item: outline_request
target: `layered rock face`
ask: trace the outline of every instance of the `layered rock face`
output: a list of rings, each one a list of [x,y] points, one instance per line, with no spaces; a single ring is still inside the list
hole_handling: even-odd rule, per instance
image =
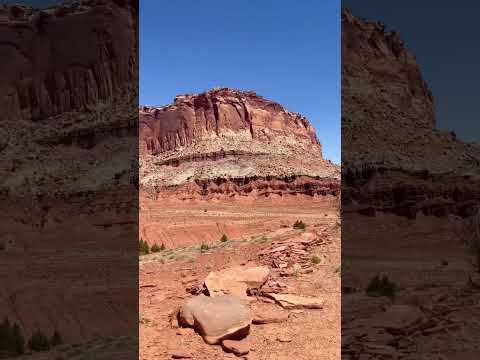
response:
[[[143,188],[150,192],[158,192],[154,189],[173,190],[182,187],[181,192],[203,196],[215,194],[255,193],[265,185],[281,192],[309,192],[313,194],[338,192],[338,188],[339,168],[322,157],[321,146],[313,128],[306,118],[297,113],[290,112],[279,104],[263,98],[254,93],[224,88],[197,94],[177,96],[173,104],[159,108],[142,107],[139,111],[140,128],[139,145],[141,162],[140,181]]]
[[[0,203],[4,211],[1,221],[2,235],[0,239],[0,281],[3,285],[0,304],[4,316],[21,325],[23,333],[28,337],[37,327],[49,335],[56,327],[66,342],[77,341],[100,335],[137,335],[131,332],[138,320],[135,311],[137,302],[136,271],[138,204],[135,163],[138,159],[137,22],[138,3],[134,1],[92,0],[73,2],[41,11],[18,5],[0,5],[0,53],[2,59],[0,93]],[[112,315],[111,304],[121,304]]]
[[[132,152],[133,147],[121,140],[127,137],[134,138],[138,131],[135,110],[137,101],[137,74],[136,13],[135,2],[123,1],[80,1],[39,11],[26,6],[14,5],[0,7],[0,51],[5,61],[0,71],[3,80],[0,86],[0,99],[2,131],[1,157],[2,163],[0,185],[12,191],[24,177],[31,177],[31,172],[25,168],[36,166],[38,176],[43,178],[42,188],[49,180],[56,189],[72,184],[72,189],[81,190],[96,188],[100,182],[109,187],[113,175],[130,169],[119,169],[111,160],[109,165],[92,167],[87,158],[94,162],[100,159],[107,161],[116,153]],[[109,140],[116,151],[100,149]],[[57,175],[58,179],[50,179],[49,173]],[[57,145],[60,151],[50,151]],[[36,157],[35,163],[29,160]],[[70,161],[61,161],[68,157]]]
[[[436,215],[455,213],[465,216],[475,210],[469,200],[479,200],[480,146],[461,142],[454,134],[436,129],[433,97],[421,75],[421,71],[414,57],[396,32],[386,30],[382,23],[360,19],[344,9],[342,13],[342,163],[344,204],[368,205],[378,209],[414,217],[418,211]]]

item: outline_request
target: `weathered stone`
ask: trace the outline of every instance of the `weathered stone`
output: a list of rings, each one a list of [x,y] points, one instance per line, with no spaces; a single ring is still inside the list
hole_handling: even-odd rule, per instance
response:
[[[248,335],[253,316],[251,311],[245,303],[235,296],[228,295],[213,297],[209,297],[201,295],[189,300],[179,311],[179,322],[182,326],[193,327],[204,339],[208,344],[216,344],[225,339],[240,339]]]
[[[222,348],[227,352],[229,352],[239,356],[248,354],[251,348],[251,345],[248,339],[238,340],[226,340],[222,341]]]
[[[299,309],[303,308],[314,309],[319,309],[323,308],[323,300],[316,297],[308,297],[289,294],[274,294],[269,294],[270,298],[271,297],[284,308],[289,309]]]
[[[180,350],[174,350],[170,352],[170,354],[172,359],[192,359],[192,354],[186,351]]]
[[[237,267],[228,268],[217,272],[211,272],[207,277],[205,281],[205,285],[211,297],[213,297],[221,295],[230,294],[246,299],[247,297],[247,290],[250,288],[260,288],[266,281],[270,273],[270,269],[266,266],[246,268],[239,266]]]
[[[410,305],[391,305],[383,312],[378,314],[372,318],[372,322],[375,327],[379,327],[391,330],[400,330],[411,327],[413,325],[418,324],[425,321],[425,316],[419,307]]]
[[[289,313],[287,311],[283,310],[276,305],[272,306],[257,304],[254,308],[254,313],[253,324],[262,324],[279,323],[287,321],[289,317]]]

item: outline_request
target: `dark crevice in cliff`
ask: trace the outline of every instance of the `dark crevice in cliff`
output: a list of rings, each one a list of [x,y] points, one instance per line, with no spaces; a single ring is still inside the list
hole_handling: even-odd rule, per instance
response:
[[[246,105],[247,104],[243,103],[244,113],[245,119],[249,125],[249,128],[252,139],[254,138],[254,134],[252,121]]]
[[[219,134],[219,121],[220,121],[219,117],[219,113],[218,106],[216,102],[212,100],[212,104],[214,113],[215,123],[215,131],[218,136]]]

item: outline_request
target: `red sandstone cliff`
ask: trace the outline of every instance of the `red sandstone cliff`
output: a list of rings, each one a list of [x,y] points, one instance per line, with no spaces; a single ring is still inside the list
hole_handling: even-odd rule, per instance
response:
[[[313,128],[307,119],[297,113],[291,112],[279,104],[259,96],[255,93],[223,88],[196,94],[177,96],[173,104],[159,108],[141,107],[139,111],[140,128],[139,133],[141,166],[140,171],[140,183],[147,192],[174,191],[180,197],[210,196],[214,194],[233,196],[237,194],[305,193],[318,194],[338,192],[339,168],[322,157],[321,146]],[[325,178],[330,185],[325,186]]]
[[[2,315],[19,324],[27,338],[37,328],[50,335],[57,328],[65,342],[77,342],[98,336],[135,335],[135,327],[139,319],[131,309],[137,305],[136,257],[130,256],[137,253],[138,193],[134,185],[137,168],[132,167],[138,159],[137,114],[137,2],[116,0],[83,0],[40,11],[21,5],[0,6],[0,78],[0,202],[2,209],[0,247],[0,305]]]
[[[137,150],[133,145],[137,132],[137,32],[137,9],[134,1],[88,1],[84,0],[43,10],[35,10],[30,7],[18,5],[0,5],[0,51],[4,60],[0,70],[2,81],[0,85],[1,131],[0,161],[0,187],[6,191],[15,191],[15,187],[27,177],[33,182],[42,181],[42,189],[49,181],[56,190],[71,185],[71,191],[95,189],[101,186],[110,187],[115,174],[128,171],[120,161],[116,163],[109,160],[112,154],[130,153],[135,159]],[[37,180],[32,176],[31,167],[35,167]]]
[[[342,168],[344,205],[355,204],[364,211],[366,205],[371,207],[368,212],[372,214],[374,208],[412,217],[420,211],[441,216],[451,213],[467,216],[477,209],[480,198],[479,184],[480,146],[461,142],[453,133],[436,130],[433,96],[422,77],[420,68],[412,54],[395,31],[386,31],[384,24],[355,17],[345,8],[342,12]]]

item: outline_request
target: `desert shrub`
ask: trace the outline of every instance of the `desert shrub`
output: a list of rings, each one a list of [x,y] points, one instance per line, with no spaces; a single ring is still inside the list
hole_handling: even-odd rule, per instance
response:
[[[150,248],[147,242],[141,239],[139,242],[139,254],[141,255],[145,255],[150,253]]]
[[[32,335],[28,343],[28,346],[30,350],[35,351],[46,351],[50,349],[50,342],[47,336],[39,329],[37,329]]]
[[[292,270],[292,275],[296,277],[300,276],[301,272],[301,270],[302,270],[300,265],[298,264],[294,264]]]
[[[220,242],[227,242],[228,240],[228,236],[225,234],[224,233],[220,239]]]
[[[306,225],[302,220],[298,220],[294,223],[293,228],[296,229],[302,229],[302,230],[306,228]]]
[[[202,243],[200,247],[200,249],[202,252],[207,251],[211,248],[210,247],[207,243]]]
[[[63,344],[63,340],[61,336],[57,330],[55,330],[50,340],[50,345],[53,347],[58,346]]]
[[[165,245],[162,243],[160,246],[156,244],[152,245],[152,247],[150,249],[151,252],[154,253],[159,252],[165,250]]]
[[[397,286],[394,282],[390,281],[388,277],[384,275],[381,277],[377,275],[370,281],[366,289],[366,294],[369,296],[386,296],[392,298],[394,297],[397,290]]]
[[[311,258],[311,262],[314,264],[320,264],[321,262],[321,258],[317,255],[313,255]]]
[[[23,335],[19,326],[15,322],[12,326],[6,317],[0,325],[0,353],[12,355],[20,355],[24,353],[24,349],[25,341]]]

